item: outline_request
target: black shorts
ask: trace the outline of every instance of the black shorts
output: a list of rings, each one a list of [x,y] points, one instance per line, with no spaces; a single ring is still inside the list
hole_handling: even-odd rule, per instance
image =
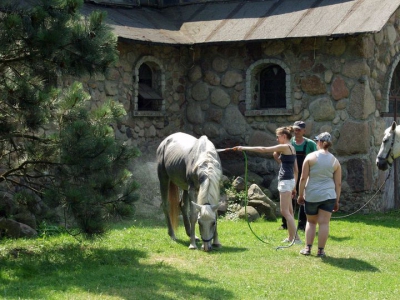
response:
[[[308,215],[317,215],[319,209],[332,213],[336,200],[337,199],[330,199],[319,202],[309,202],[305,201],[305,213]]]

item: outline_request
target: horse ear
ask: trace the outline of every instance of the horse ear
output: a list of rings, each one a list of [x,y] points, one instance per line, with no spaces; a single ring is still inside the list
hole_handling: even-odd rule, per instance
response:
[[[192,205],[196,208],[197,211],[200,211],[201,209],[201,205],[198,204],[192,201],[191,200]]]
[[[217,203],[219,204],[212,205],[211,207],[214,212],[218,209],[221,204],[222,203]]]
[[[397,125],[397,124],[394,120],[391,127],[392,132],[393,131],[396,129]]]

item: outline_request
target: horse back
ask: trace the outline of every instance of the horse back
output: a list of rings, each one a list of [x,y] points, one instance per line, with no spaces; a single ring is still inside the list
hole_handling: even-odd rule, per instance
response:
[[[169,136],[162,141],[157,150],[157,166],[159,179],[166,178],[170,180],[182,189],[187,190],[188,183],[187,180],[187,170],[190,151],[197,140],[194,136],[179,132]]]

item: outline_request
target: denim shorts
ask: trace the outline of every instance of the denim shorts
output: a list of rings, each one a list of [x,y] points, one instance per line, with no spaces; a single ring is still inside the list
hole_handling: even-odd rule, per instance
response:
[[[332,213],[336,200],[337,199],[330,199],[319,202],[309,202],[305,201],[305,213],[308,215],[317,215],[319,209]]]
[[[293,179],[289,179],[291,180],[280,180],[278,183],[278,191],[281,192],[290,192],[294,189],[295,185],[295,180]]]

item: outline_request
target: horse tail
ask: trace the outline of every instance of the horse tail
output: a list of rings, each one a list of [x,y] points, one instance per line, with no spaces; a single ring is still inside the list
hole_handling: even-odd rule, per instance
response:
[[[168,197],[169,203],[169,215],[171,223],[173,229],[176,230],[178,226],[179,206],[179,190],[177,185],[175,185],[171,180],[169,187],[169,193]]]

